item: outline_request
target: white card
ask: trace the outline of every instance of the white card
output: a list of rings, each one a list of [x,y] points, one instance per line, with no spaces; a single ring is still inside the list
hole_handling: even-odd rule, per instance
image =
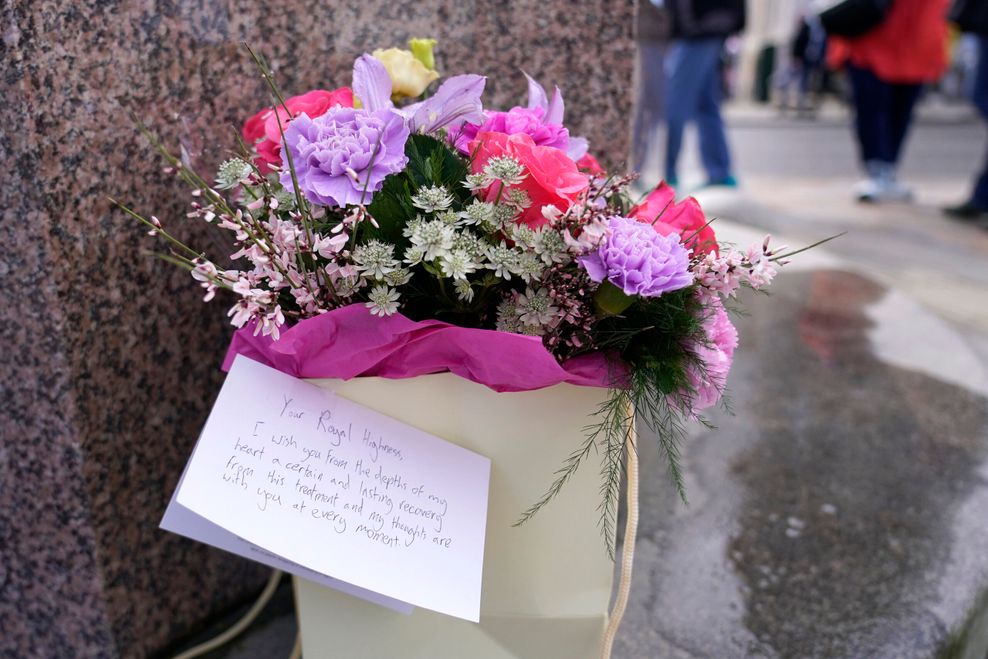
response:
[[[414,610],[413,606],[352,585],[314,571],[275,555],[229,532],[182,506],[176,500],[177,493],[184,481],[184,471],[178,486],[173,494],[160,525],[163,529],[244,557],[298,576],[407,615]]]
[[[239,355],[233,364],[174,497],[174,503],[222,530],[306,570],[284,569],[309,579],[306,569],[389,599],[478,622],[490,467],[489,459]]]

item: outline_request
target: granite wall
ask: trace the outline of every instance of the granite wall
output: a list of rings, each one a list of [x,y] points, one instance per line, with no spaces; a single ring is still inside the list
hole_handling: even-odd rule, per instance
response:
[[[569,124],[576,134],[586,134],[605,163],[624,160],[631,81],[633,0],[472,0],[367,0],[358,3],[300,0],[272,3],[198,0],[146,1],[69,1],[11,0],[0,9],[0,69],[4,98],[0,110],[0,211],[3,342],[0,359],[3,394],[0,422],[0,657],[141,657],[192,631],[207,616],[246,597],[261,585],[267,570],[157,530],[158,521],[222,379],[217,366],[229,333],[222,304],[203,305],[187,277],[148,256],[142,231],[107,202],[108,194],[165,220],[180,220],[187,197],[179,182],[160,173],[160,162],[128,123],[126,110],[134,110],[175,148],[180,141],[210,169],[232,141],[231,128],[267,101],[262,84],[239,42],[246,39],[268,56],[286,93],[347,84],[352,59],[363,50],[402,44],[408,36],[437,36],[439,67],[446,73],[473,71],[490,75],[486,104],[508,106],[523,99],[525,84],[519,69],[564,88]],[[203,240],[201,227],[186,226],[176,232],[189,240]]]

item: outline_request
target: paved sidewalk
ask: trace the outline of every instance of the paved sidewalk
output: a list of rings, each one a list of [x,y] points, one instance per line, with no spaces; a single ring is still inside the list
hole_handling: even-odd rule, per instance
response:
[[[849,198],[854,179],[854,149],[849,130],[836,122],[815,124],[749,115],[732,126],[731,136],[742,186],[739,190],[709,189],[696,194],[709,215],[726,219],[717,224],[719,237],[745,245],[767,231],[795,247],[845,230],[849,234],[817,251],[802,255],[777,281],[771,297],[748,296],[749,317],[737,321],[742,340],[729,383],[737,416],[712,414],[719,431],[696,430],[684,450],[690,506],[677,502],[655,447],[643,446],[643,511],[632,600],[618,647],[618,657],[696,659],[708,657],[895,658],[959,657],[982,659],[988,651],[988,384],[988,230],[944,219],[938,207],[961,200],[986,145],[981,127],[975,123],[921,122],[913,133],[902,176],[917,187],[914,204],[862,206]],[[687,158],[685,180],[699,180],[695,159]]]
[[[852,200],[850,188],[859,177],[853,140],[849,127],[840,123],[817,123],[776,117],[769,109],[755,115],[743,108],[739,112],[746,118],[731,125],[729,134],[741,186],[738,190],[708,189],[696,193],[709,217],[721,217],[778,234],[797,245],[842,232],[849,234],[827,246],[827,250],[871,274],[886,285],[902,289],[946,319],[956,323],[979,344],[979,334],[988,336],[988,304],[983,299],[988,283],[988,223],[976,226],[944,218],[939,208],[962,201],[984,156],[988,139],[980,122],[918,121],[907,142],[901,178],[915,188],[914,204],[862,205]],[[688,142],[683,152],[685,189],[695,188],[702,180],[693,140]],[[643,182],[654,182],[660,176],[655,169],[643,175]]]

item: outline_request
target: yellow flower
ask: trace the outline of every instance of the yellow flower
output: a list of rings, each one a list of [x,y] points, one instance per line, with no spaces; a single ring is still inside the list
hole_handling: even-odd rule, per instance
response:
[[[383,63],[393,83],[392,98],[396,100],[403,97],[418,97],[424,92],[428,85],[439,77],[436,71],[430,70],[409,51],[396,48],[380,49],[373,51],[372,56]]]
[[[435,38],[411,38],[408,43],[410,49],[414,57],[421,62],[429,70],[435,70],[435,62],[433,53],[433,49],[437,42]]]

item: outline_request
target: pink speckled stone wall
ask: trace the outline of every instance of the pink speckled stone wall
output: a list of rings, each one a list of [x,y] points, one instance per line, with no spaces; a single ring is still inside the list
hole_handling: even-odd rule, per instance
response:
[[[141,230],[105,200],[108,194],[172,223],[182,218],[187,197],[181,184],[160,174],[160,162],[130,126],[124,110],[135,110],[175,147],[181,137],[210,170],[232,142],[232,127],[267,101],[262,84],[239,42],[246,39],[268,56],[286,93],[347,84],[353,58],[364,50],[402,44],[409,36],[437,36],[439,67],[448,74],[469,71],[489,74],[487,105],[508,106],[523,100],[525,84],[519,68],[564,90],[569,124],[574,134],[586,134],[603,162],[623,162],[626,149],[632,61],[633,0],[366,0],[359,2],[292,0],[277,3],[123,0],[12,0],[0,8],[0,119],[0,212],[3,343],[0,366],[4,394],[0,420],[0,655],[23,657],[138,657],[153,653],[259,587],[267,570],[157,530],[158,522],[222,379],[217,367],[229,333],[222,303],[204,306],[188,277],[147,256]],[[201,241],[201,227],[181,226],[177,234]]]

